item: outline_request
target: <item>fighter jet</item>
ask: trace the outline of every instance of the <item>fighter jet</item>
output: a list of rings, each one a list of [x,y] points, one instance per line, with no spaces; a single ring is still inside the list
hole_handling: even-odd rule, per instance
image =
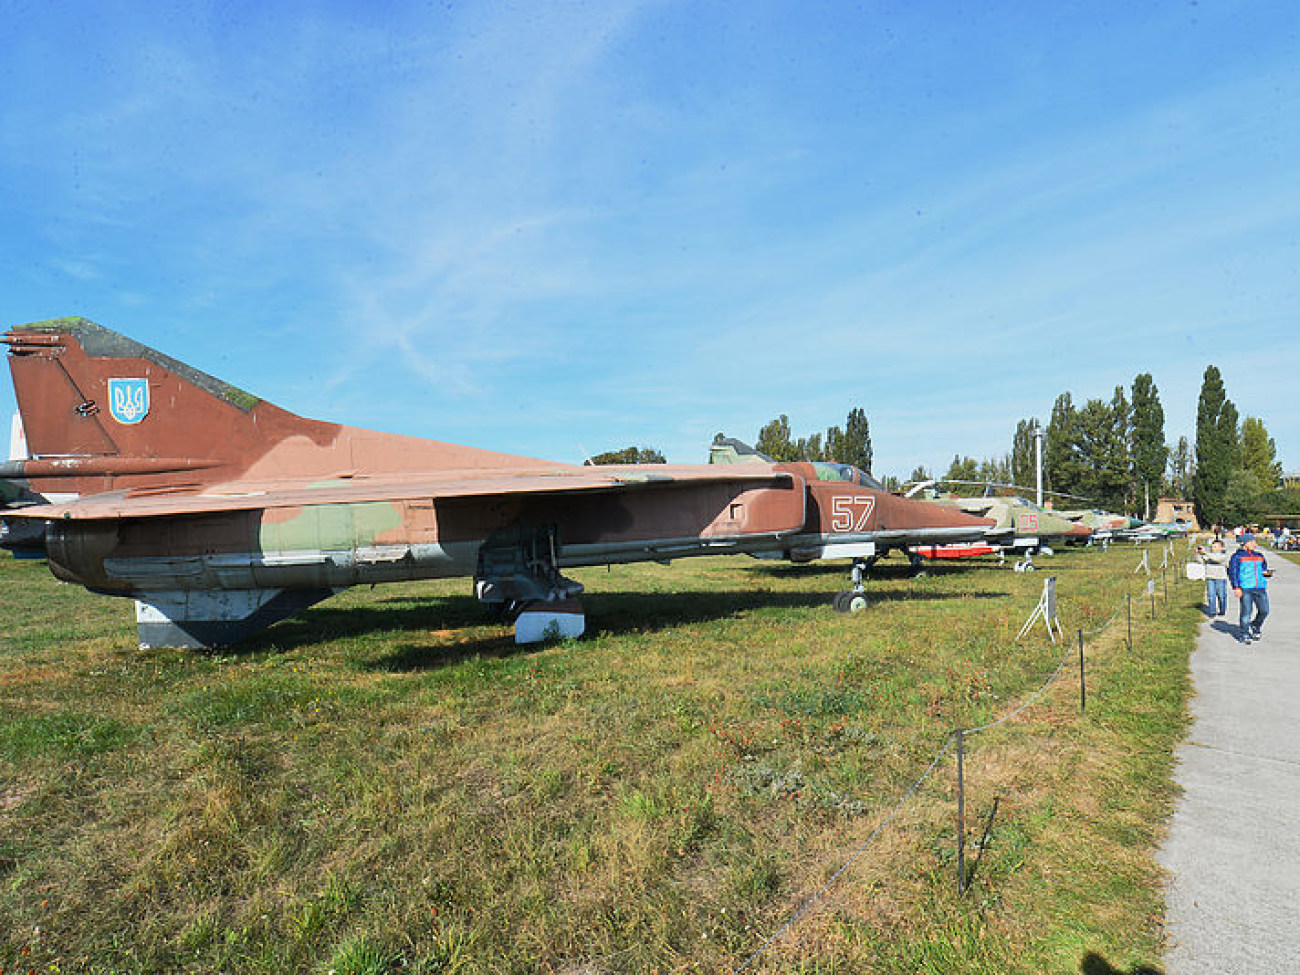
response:
[[[1060,516],[1072,522],[1088,527],[1092,533],[1090,540],[1104,543],[1119,538],[1130,538],[1132,533],[1144,527],[1145,523],[1138,519],[1093,508],[1095,509],[1075,509],[1058,511]]]
[[[889,533],[878,538],[870,554],[855,563],[853,573],[855,588],[860,588],[863,574],[893,550],[897,549],[908,558],[914,572],[919,573],[925,569],[921,552],[942,548],[962,546],[967,540],[940,540],[932,535],[914,531]],[[710,448],[709,464],[776,464],[772,458],[740,440],[718,434]],[[834,462],[805,462],[819,481],[850,481],[866,486],[883,496],[894,498],[894,494],[872,476],[851,465]],[[997,530],[991,522],[985,533]]]
[[[477,597],[489,606],[516,612],[516,640],[580,635],[586,622],[576,598],[584,588],[561,573],[572,567],[734,553],[803,561],[822,558],[854,558],[855,586],[836,595],[836,609],[856,612],[867,604],[856,566],[881,543],[903,538],[939,542],[981,538],[988,520],[891,496],[850,468],[828,473],[808,464],[580,466],[355,428],[300,417],[90,321],[74,318],[18,325],[3,335],[27,442],[24,455],[0,466],[10,497],[0,516],[10,529],[4,544],[30,547],[37,536],[55,576],[102,594],[134,599],[140,646],[229,646],[353,584],[470,576]]]
[[[935,482],[923,482],[910,490],[908,497],[919,497],[930,503],[962,511],[977,517],[993,519],[996,526],[988,531],[986,539],[996,550],[1016,552],[1023,556],[1014,565],[1017,571],[1034,571],[1033,555],[1046,549],[1047,543],[1057,540],[1086,540],[1091,534],[1091,528],[1070,521],[1019,496],[966,498],[939,491],[933,486]]]

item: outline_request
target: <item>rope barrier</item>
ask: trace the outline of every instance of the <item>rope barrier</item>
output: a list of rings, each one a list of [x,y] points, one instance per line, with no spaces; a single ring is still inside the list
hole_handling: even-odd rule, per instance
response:
[[[956,732],[950,734],[946,742],[929,766],[885,818],[827,881],[773,934],[741,965],[733,971],[732,975],[737,975],[744,971],[789,929],[803,917],[807,912],[853,863],[857,861],[883,829],[891,822],[931,774],[951,747],[956,738]]]
[[[1074,650],[1072,646],[1062,658],[1054,671],[1041,686],[1014,710],[1000,718],[981,726],[963,730],[967,736],[980,733],[1005,723],[1021,713],[1038,700],[1055,681],[1067,663],[1074,655]]]
[[[1105,622],[1094,628],[1084,631],[1086,636],[1091,636],[1105,631],[1119,616],[1124,608],[1122,604]]]
[[[807,913],[813,906],[862,855],[885,827],[889,825],[906,804],[929,777],[951,748],[958,735],[954,730],[950,735],[931,763],[888,814],[825,883],[812,894],[801,906],[738,967],[733,970],[732,975],[738,975],[746,970]],[[1023,712],[1039,700],[1053,684],[1075,653],[1072,647],[1063,656],[1055,669],[1042,685],[1011,712],[995,720],[980,726],[961,731],[966,736],[982,733],[1004,724]],[[1122,604],[1102,625],[1083,633],[1090,636],[1104,631],[1125,611]]]

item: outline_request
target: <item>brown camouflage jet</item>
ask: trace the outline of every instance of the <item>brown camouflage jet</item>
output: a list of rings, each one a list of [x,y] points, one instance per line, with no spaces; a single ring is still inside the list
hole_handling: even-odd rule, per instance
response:
[[[829,479],[811,464],[708,465],[577,466],[304,419],[82,318],[18,325],[3,335],[27,442],[23,456],[0,465],[5,547],[44,553],[55,576],[99,593],[135,599],[140,646],[229,646],[351,585],[427,578],[472,577],[477,598],[495,607],[519,610],[515,637],[524,643],[550,633],[577,635],[585,623],[575,599],[583,586],[561,575],[564,568],[729,553],[788,559],[853,558],[856,585],[835,597],[836,609],[855,612],[867,604],[856,567],[881,544],[961,541],[981,537],[989,521],[883,493],[850,468]]]

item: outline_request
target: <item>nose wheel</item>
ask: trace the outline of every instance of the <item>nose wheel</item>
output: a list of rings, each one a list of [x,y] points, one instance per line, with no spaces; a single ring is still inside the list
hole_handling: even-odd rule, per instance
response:
[[[1018,573],[1037,571],[1033,560],[1035,549],[1030,549],[1026,550],[1024,559],[1016,561],[1012,570]]]
[[[838,593],[833,597],[832,605],[836,612],[849,614],[860,613],[868,607],[868,600],[865,592],[859,592],[852,590],[846,590]]]
[[[854,588],[837,593],[833,598],[832,605],[836,612],[851,614],[860,613],[868,607],[868,601],[863,580],[875,558],[870,560],[864,559],[854,559],[851,575]]]

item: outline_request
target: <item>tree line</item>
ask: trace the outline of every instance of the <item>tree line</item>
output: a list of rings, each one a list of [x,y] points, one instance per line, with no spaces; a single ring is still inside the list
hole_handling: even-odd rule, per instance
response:
[[[832,426],[823,434],[817,433],[797,439],[793,437],[788,416],[784,413],[760,428],[754,447],[777,462],[830,461],[852,465],[869,474],[872,468],[873,452],[869,422],[864,409],[854,408],[849,411],[844,427]],[[594,455],[584,462],[589,465],[653,463],[665,463],[664,455],[653,448],[630,446],[623,449]],[[714,442],[725,439],[724,434],[718,433]]]
[[[1276,446],[1261,418],[1241,417],[1226,393],[1219,368],[1210,364],[1205,371],[1199,398],[1195,444],[1182,435],[1172,448],[1166,441],[1164,412],[1158,389],[1150,372],[1137,375],[1129,387],[1117,385],[1109,399],[1092,398],[1077,406],[1070,391],[1058,395],[1043,433],[1044,489],[1058,495],[1073,496],[1080,503],[1152,518],[1160,495],[1193,500],[1201,525],[1253,522],[1276,513],[1300,513],[1300,490],[1283,491]],[[872,474],[873,454],[868,417],[862,408],[852,408],[844,425],[796,438],[785,413],[760,428],[754,447],[778,462],[829,461],[850,464]],[[984,484],[1013,485],[1028,491],[1036,482],[1036,416],[1017,422],[1009,454],[980,460],[956,454],[943,478],[958,493],[981,494]],[[650,448],[631,447],[591,457],[589,464],[664,463],[663,454]],[[906,483],[892,477],[881,478],[890,488],[934,478],[924,466],[916,467]]]
[[[787,415],[782,414],[759,430],[755,448],[779,462],[811,461],[816,462],[827,461],[853,465],[869,475],[872,471],[873,453],[868,417],[862,408],[852,408],[848,414],[845,427],[830,426],[824,435],[817,433],[793,440]]]
[[[1077,407],[1069,391],[1059,395],[1053,406],[1044,443],[1044,475],[1051,491],[1080,496],[1108,510],[1141,512],[1144,518],[1150,518],[1163,488],[1168,456],[1164,430],[1164,413],[1157,388],[1149,372],[1136,376],[1128,392],[1124,386],[1116,386],[1110,399],[1092,398]]]
[[[1137,513],[1150,520],[1161,493],[1192,500],[1201,525],[1253,522],[1268,514],[1300,510],[1300,497],[1281,490],[1281,466],[1276,457],[1276,446],[1262,419],[1248,416],[1242,421],[1234,404],[1227,398],[1219,368],[1210,364],[1205,371],[1198,404],[1197,425],[1194,446],[1183,436],[1172,449],[1165,439],[1164,414],[1156,384],[1149,372],[1136,376],[1130,388],[1116,386],[1110,400],[1092,399],[1077,407],[1068,391],[1057,397],[1045,432],[1044,477],[1048,490],[1083,498],[1111,510]],[[1009,463],[1017,479],[1025,469],[1032,470],[1032,433],[1038,421],[1033,417],[1018,424]]]

